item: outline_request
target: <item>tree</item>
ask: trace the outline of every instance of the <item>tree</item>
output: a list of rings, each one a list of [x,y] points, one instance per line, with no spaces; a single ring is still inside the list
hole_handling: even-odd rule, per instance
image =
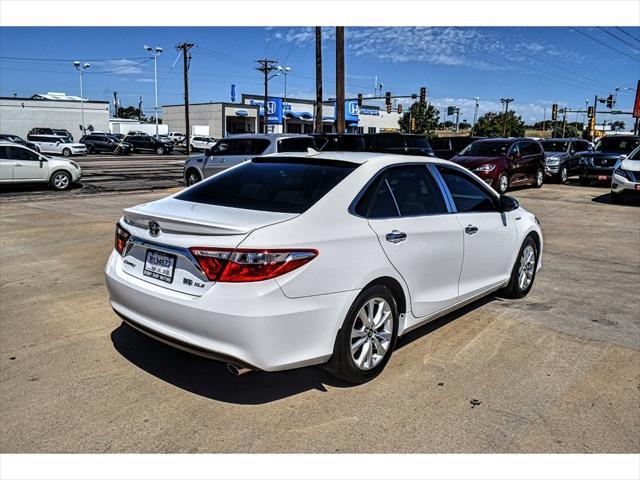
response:
[[[131,119],[138,119],[145,122],[146,118],[141,113],[139,108],[132,106],[126,107],[118,107],[118,118]]]
[[[489,112],[481,116],[478,120],[474,130],[474,135],[490,137],[502,137],[503,135],[509,137],[522,137],[525,133],[525,124],[521,117],[516,115],[514,111],[508,111],[506,114],[503,112],[497,114],[493,112]]]
[[[616,131],[620,130],[624,131],[625,127],[625,122],[623,121],[619,121],[619,120],[611,123],[611,126],[612,130]]]
[[[564,130],[564,135],[563,133],[562,122],[558,122],[555,129],[552,133],[552,137],[557,138],[568,138],[579,137],[580,133],[575,125],[570,124],[566,124]]]
[[[471,128],[471,124],[466,121],[467,120],[463,120],[459,125],[459,129],[462,130],[467,130]]]
[[[438,125],[438,129],[449,129],[453,127],[454,125],[455,124],[451,121],[448,120],[444,122],[440,122]]]
[[[429,138],[435,137],[435,131],[438,125],[439,119],[439,110],[432,105],[426,107],[419,102],[415,102],[410,107],[409,112],[405,112],[398,121],[400,127],[403,132],[410,132],[410,118],[415,121],[415,126],[413,133],[425,134]]]

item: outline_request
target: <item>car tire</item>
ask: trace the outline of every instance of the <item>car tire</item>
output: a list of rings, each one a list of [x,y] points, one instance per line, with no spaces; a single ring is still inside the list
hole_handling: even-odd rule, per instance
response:
[[[579,178],[579,182],[581,186],[589,186],[591,182],[590,182],[589,178],[580,176],[582,177]]]
[[[94,152],[94,151],[93,147],[92,147],[88,145],[87,146],[87,153],[89,154],[93,154]]]
[[[191,170],[188,170],[185,176],[185,183],[189,186],[191,186],[201,181],[202,177],[198,171],[194,169],[189,169]]]
[[[63,156],[68,157],[70,157],[72,153],[70,149],[68,148],[64,148],[62,152]]]
[[[361,384],[370,381],[382,372],[390,358],[396,342],[397,336],[399,315],[396,301],[390,289],[381,285],[374,285],[367,288],[358,295],[348,312],[336,338],[333,354],[327,366],[333,375],[351,384]],[[378,326],[372,323],[380,315]]]
[[[543,186],[544,182],[544,176],[545,178],[544,170],[540,169],[538,169],[535,176],[534,181],[534,187],[536,188],[540,188]]]
[[[532,288],[535,278],[538,261],[538,248],[535,241],[531,236],[527,236],[524,241],[519,252],[512,270],[511,276],[508,284],[503,291],[505,296],[511,298],[522,298],[526,296]]]
[[[54,172],[50,179],[50,185],[53,190],[61,191],[70,189],[72,183],[72,179],[71,175],[67,172],[63,170],[58,171]]]
[[[561,184],[566,184],[568,180],[568,172],[566,166],[561,166],[560,170],[558,174],[558,182]]]
[[[611,194],[611,199],[612,203],[616,204],[620,204],[624,203],[624,198],[622,194],[617,193],[613,191],[611,191],[610,196]]]
[[[510,184],[510,180],[509,176],[505,173],[503,171],[498,178],[496,188],[499,194],[504,194],[508,191]]]
[[[155,153],[158,155],[163,155],[165,152],[165,148],[162,146],[160,146],[155,149]]]

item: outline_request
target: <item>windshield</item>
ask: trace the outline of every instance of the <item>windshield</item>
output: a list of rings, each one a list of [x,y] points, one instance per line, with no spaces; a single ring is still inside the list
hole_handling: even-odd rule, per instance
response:
[[[555,141],[550,140],[546,141],[542,141],[541,143],[545,152],[564,152],[568,150],[569,141]]]
[[[267,158],[256,158],[212,177],[179,194],[176,198],[185,201],[253,210],[289,213],[303,213],[332,189],[356,168],[356,164],[344,162],[313,160],[302,158],[289,158],[278,161]]]
[[[640,143],[640,137],[635,138],[633,137],[618,137],[612,136],[602,138],[597,144],[594,150],[597,152],[612,153],[618,153],[627,154],[634,150]]]
[[[459,154],[461,156],[495,156],[506,155],[510,147],[511,143],[507,142],[479,142],[473,143],[464,148]]]

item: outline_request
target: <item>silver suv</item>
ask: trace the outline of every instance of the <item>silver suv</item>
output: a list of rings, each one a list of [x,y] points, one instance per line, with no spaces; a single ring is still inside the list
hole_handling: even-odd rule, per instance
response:
[[[185,163],[183,172],[185,181],[189,186],[198,182],[225,169],[257,156],[274,153],[291,152],[306,152],[308,148],[316,148],[313,137],[305,135],[269,134],[244,134],[228,137],[220,140],[212,147],[205,151],[204,155],[198,155],[190,156]]]

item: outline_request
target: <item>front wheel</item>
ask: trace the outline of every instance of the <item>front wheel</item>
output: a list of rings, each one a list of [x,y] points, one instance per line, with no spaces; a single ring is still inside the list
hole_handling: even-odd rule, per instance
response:
[[[562,166],[560,169],[558,176],[558,179],[561,184],[566,184],[568,180],[568,172],[566,166]]]
[[[501,173],[498,179],[497,185],[497,189],[500,194],[505,194],[507,191],[509,187],[510,182],[509,177],[506,173]]]
[[[71,151],[69,148],[64,148],[62,152],[65,157],[70,157],[72,152]]]
[[[60,191],[69,189],[71,185],[72,180],[71,176],[68,172],[64,171],[56,171],[50,180],[50,184],[52,189]]]
[[[160,146],[156,148],[155,152],[159,155],[163,155],[165,152],[165,150],[163,146]]]
[[[532,286],[535,279],[538,256],[538,252],[536,244],[532,237],[528,236],[524,241],[512,270],[510,280],[507,286],[504,290],[505,295],[511,298],[522,298],[528,294]]]
[[[544,172],[542,169],[538,169],[534,180],[534,187],[536,188],[540,188],[543,186],[544,180]]]
[[[382,372],[390,357],[396,341],[398,329],[398,311],[396,302],[391,292],[387,287],[380,285],[374,285],[361,292],[356,299],[348,312],[336,339],[333,355],[328,366],[334,375],[352,384],[360,384],[370,381]]]
[[[195,170],[192,169],[187,172],[186,178],[186,182],[188,186],[194,185],[195,184],[201,181],[202,179],[199,173]]]

